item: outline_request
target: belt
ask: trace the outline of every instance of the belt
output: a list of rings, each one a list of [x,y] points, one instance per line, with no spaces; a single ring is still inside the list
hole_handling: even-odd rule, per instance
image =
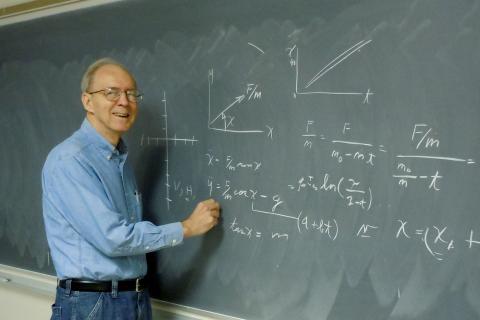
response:
[[[62,280],[58,280],[58,286],[64,289],[68,288],[67,287],[67,281],[71,280],[71,291],[80,291],[103,292],[112,292],[112,281],[99,281],[91,280],[71,279],[64,279]],[[119,280],[118,281],[117,291],[134,291],[139,292],[143,291],[146,287],[146,282],[142,277],[137,279]]]

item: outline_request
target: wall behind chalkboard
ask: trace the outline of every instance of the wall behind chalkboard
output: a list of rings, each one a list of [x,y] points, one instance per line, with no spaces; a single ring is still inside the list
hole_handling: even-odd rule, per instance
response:
[[[80,126],[83,116],[78,82],[86,66],[100,56],[112,56],[130,67],[145,95],[137,125],[126,138],[143,195],[146,218],[160,224],[184,219],[199,200],[213,196],[222,203],[223,223],[208,235],[148,256],[152,296],[184,305],[250,319],[480,319],[480,229],[478,213],[480,120],[479,93],[480,2],[471,0],[449,1],[352,1],[183,1],[127,1],[0,28],[0,84],[1,108],[0,263],[52,274],[41,216],[40,171],[48,151]]]

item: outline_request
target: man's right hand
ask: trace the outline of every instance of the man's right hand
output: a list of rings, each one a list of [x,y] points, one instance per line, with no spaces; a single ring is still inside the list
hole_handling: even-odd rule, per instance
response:
[[[218,224],[218,220],[220,215],[220,207],[219,203],[212,199],[209,199],[198,203],[196,207],[189,217],[185,220],[182,223],[184,235],[184,238],[201,235],[207,232],[216,225]]]

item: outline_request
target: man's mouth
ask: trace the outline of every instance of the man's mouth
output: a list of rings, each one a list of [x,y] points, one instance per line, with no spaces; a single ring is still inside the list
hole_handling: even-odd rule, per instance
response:
[[[127,118],[129,117],[129,113],[127,112],[113,112],[112,114],[115,116],[123,118]]]

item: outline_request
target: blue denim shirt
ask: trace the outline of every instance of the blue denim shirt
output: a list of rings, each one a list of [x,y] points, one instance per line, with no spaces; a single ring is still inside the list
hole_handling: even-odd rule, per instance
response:
[[[80,129],[52,150],[48,156],[42,171],[43,203],[43,213],[49,246],[58,278],[78,278],[96,280],[114,280],[134,278],[144,276],[147,270],[145,253],[180,244],[183,240],[183,230],[180,222],[159,226],[142,220],[142,211],[141,196],[137,189],[133,172],[127,161],[127,151],[122,139],[116,149],[91,126],[86,118]]]

